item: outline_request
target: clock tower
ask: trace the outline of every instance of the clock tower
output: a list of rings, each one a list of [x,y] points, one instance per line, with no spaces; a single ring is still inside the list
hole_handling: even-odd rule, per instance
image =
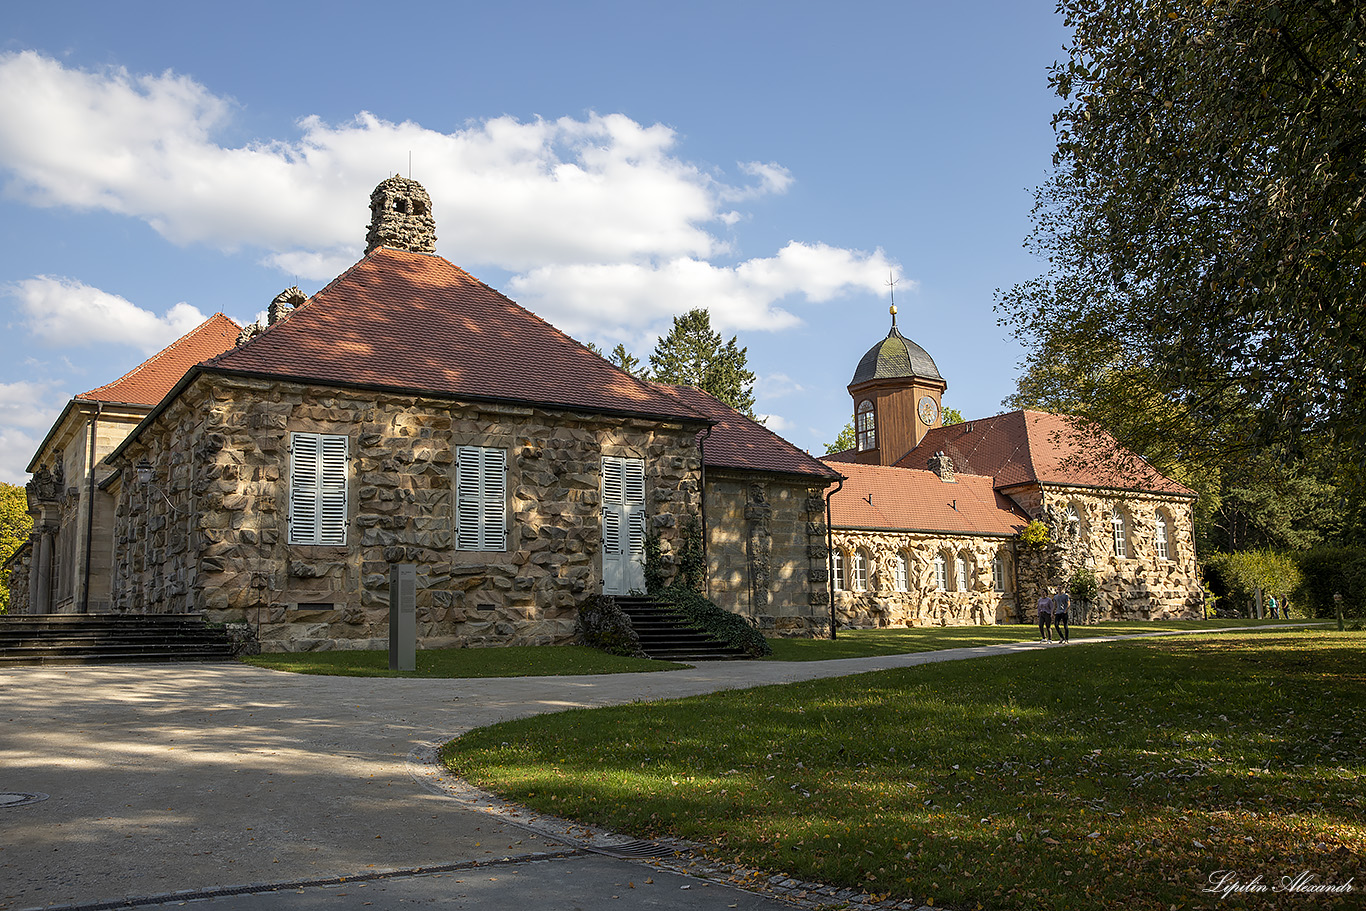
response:
[[[848,389],[854,404],[855,449],[854,460],[862,463],[891,465],[917,445],[928,430],[942,424],[941,397],[947,386],[930,355],[921,347],[901,334],[896,325],[897,307],[890,307],[892,326],[887,336],[867,351],[860,361]]]

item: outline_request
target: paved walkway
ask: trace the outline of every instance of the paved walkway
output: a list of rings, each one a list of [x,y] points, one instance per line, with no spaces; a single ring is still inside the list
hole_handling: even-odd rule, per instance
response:
[[[478,726],[561,709],[650,700],[1059,646],[1022,643],[897,656],[814,662],[726,662],[673,672],[575,677],[434,680],[345,678],[286,674],[234,664],[0,669],[0,793],[46,793],[47,799],[25,805],[0,806],[0,910],[95,904],[117,899],[263,883],[311,883],[388,871],[441,868],[450,880],[466,878],[473,865],[513,858],[522,884],[537,882],[536,869],[558,902],[535,906],[597,907],[616,894],[629,907],[670,907],[641,888],[570,899],[561,887],[570,868],[595,869],[597,885],[639,880],[648,867],[584,855],[578,848],[594,842],[591,833],[559,830],[488,811],[452,792],[459,786],[430,762],[437,744]],[[685,881],[669,891],[690,907],[780,907],[757,897],[706,886],[722,902],[702,903],[703,884],[684,890]],[[338,891],[358,894],[356,908],[370,901],[363,892],[400,887],[399,876],[333,892],[330,907],[344,907]],[[453,907],[483,907],[497,873],[485,873]],[[239,896],[226,906],[240,909],[265,907]],[[616,864],[610,876],[597,864]]]

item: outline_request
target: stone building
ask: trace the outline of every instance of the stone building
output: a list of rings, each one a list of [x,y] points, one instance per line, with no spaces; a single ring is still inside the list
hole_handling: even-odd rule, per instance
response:
[[[1033,604],[1044,591],[1053,592],[1081,568],[1095,573],[1100,591],[1090,615],[1102,619],[1166,619],[1198,615],[1201,591],[1193,539],[1193,491],[1159,473],[1100,430],[1062,416],[1025,410],[944,426],[940,399],[947,385],[928,353],[897,331],[894,308],[891,332],[863,356],[848,389],[854,401],[856,447],[824,460],[847,477],[831,499],[833,599],[841,622],[852,626],[993,623],[1030,619]],[[1047,524],[1052,542],[1040,548],[1021,545],[1018,533],[1035,518]]]
[[[1190,522],[1193,495],[1103,437],[1055,416],[1026,411],[943,427],[940,398],[948,386],[927,352],[893,327],[860,361],[851,382],[857,445],[819,461],[700,390],[641,382],[436,254],[431,201],[418,183],[394,176],[374,190],[364,258],[309,299],[295,287],[275,297],[263,322],[240,328],[220,314],[122,379],[73,399],[30,465],[34,536],[12,563],[12,604],[31,611],[204,612],[211,621],[249,622],[268,651],[386,646],[390,565],[418,566],[418,637],[424,647],[568,642],[581,604],[599,592],[625,594],[645,588],[646,545],[653,541],[666,579],[701,534],[707,596],[772,635],[825,635],[831,626],[1001,623],[1022,615],[1039,592],[1086,566],[1100,577],[1104,617],[1184,616],[1199,597]],[[1017,533],[1036,517],[1054,529],[1052,546],[1022,548]]]
[[[33,476],[27,487],[29,511],[35,521],[29,539],[5,564],[11,569],[11,613],[58,613],[99,612],[111,610],[110,569],[112,562],[114,503],[101,486],[114,472],[102,460],[131,432],[192,365],[230,349],[241,327],[220,313],[215,315],[117,380],[71,398],[26,468]]]
[[[373,195],[369,250],[360,262],[304,303],[285,308],[266,327],[247,327],[239,347],[192,367],[109,459],[119,473],[104,486],[117,502],[112,576],[113,610],[132,612],[206,611],[211,620],[251,622],[267,650],[383,646],[387,641],[388,566],[405,562],[418,565],[419,638],[424,647],[569,642],[580,603],[598,592],[625,594],[643,588],[645,538],[656,536],[666,574],[676,565],[685,528],[703,523],[704,499],[723,517],[735,511],[727,497],[776,498],[766,525],[752,508],[754,532],[734,542],[709,523],[713,564],[731,567],[717,598],[774,629],[804,631],[825,587],[823,556],[810,549],[825,531],[810,505],[835,472],[702,393],[639,381],[435,254],[430,202],[417,184],[391,177]],[[773,535],[800,559],[773,554]]]

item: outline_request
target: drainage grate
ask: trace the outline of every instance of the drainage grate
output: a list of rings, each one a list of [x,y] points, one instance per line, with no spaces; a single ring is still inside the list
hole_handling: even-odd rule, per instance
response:
[[[676,853],[675,847],[658,843],[640,840],[635,840],[618,844],[604,845],[594,845],[589,849],[599,853],[625,859],[659,857],[670,855]]]
[[[49,795],[39,792],[0,792],[0,809],[22,806],[47,800]]]

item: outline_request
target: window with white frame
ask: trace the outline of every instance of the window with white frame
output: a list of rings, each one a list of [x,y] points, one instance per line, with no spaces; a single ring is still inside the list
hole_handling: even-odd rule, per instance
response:
[[[292,433],[291,437],[290,460],[289,543],[297,545],[345,545],[347,527],[348,469],[348,436],[311,433]]]
[[[1170,560],[1169,531],[1168,517],[1160,510],[1156,515],[1155,546],[1158,560]]]
[[[892,564],[894,579],[894,587],[897,592],[908,592],[909,562],[906,553],[898,552],[894,557]]]
[[[858,406],[856,415],[857,449],[863,451],[874,449],[876,445],[876,433],[874,407],[872,401],[864,401]]]
[[[868,584],[868,557],[865,551],[860,548],[854,551],[852,555],[852,585],[854,590],[859,591],[867,590]]]
[[[506,551],[507,530],[506,523],[506,451],[498,448],[459,445],[456,449],[457,470],[456,487],[456,544],[459,551]]]
[[[1117,507],[1113,511],[1111,517],[1111,523],[1115,556],[1121,558],[1127,558],[1127,536],[1125,516]]]
[[[1005,556],[1003,552],[998,551],[994,557],[992,566],[993,580],[993,587],[996,592],[1003,593],[1006,591],[1006,581],[1007,565]]]
[[[970,590],[971,581],[970,576],[970,565],[966,555],[959,553],[955,558],[955,591],[965,592]]]
[[[934,568],[936,589],[940,591],[947,590],[948,585],[947,570],[947,562],[943,554],[936,554],[934,558]]]
[[[842,552],[837,548],[831,550],[831,569],[835,590],[842,591],[846,589],[844,573],[844,561]]]

